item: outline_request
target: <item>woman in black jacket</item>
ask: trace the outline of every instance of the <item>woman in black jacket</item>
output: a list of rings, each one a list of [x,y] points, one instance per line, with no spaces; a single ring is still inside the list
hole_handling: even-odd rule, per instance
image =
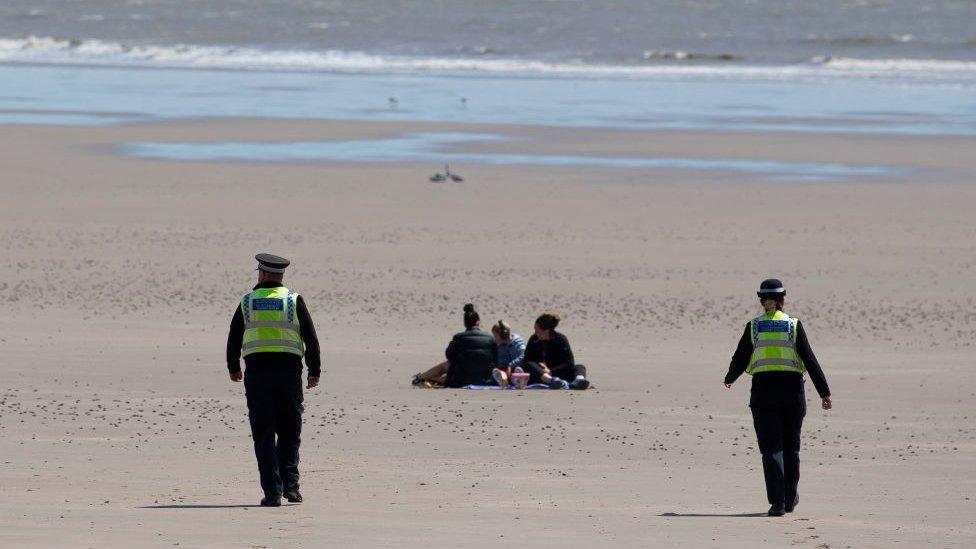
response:
[[[545,383],[552,389],[566,389],[585,390],[590,386],[586,376],[586,367],[576,363],[568,340],[564,334],[555,331],[561,318],[556,313],[544,313],[535,320],[534,333],[528,341],[525,352],[524,367],[530,374],[530,383]]]
[[[493,335],[480,329],[480,316],[472,304],[466,304],[463,309],[465,331],[455,334],[445,351],[446,361],[436,365],[428,371],[414,375],[412,382],[414,386],[440,384],[448,387],[457,388],[472,384],[492,384],[491,372],[497,361],[497,347]]]
[[[781,516],[794,510],[799,501],[797,489],[800,476],[800,462],[801,430],[806,411],[806,399],[804,385],[804,374],[808,374],[822,400],[822,409],[832,410],[831,392],[821,367],[813,352],[803,326],[799,320],[783,313],[786,291],[779,279],[768,279],[763,281],[757,294],[764,313],[747,323],[724,380],[725,387],[729,388],[744,371],[752,376],[750,406],[762,459],[770,516]]]

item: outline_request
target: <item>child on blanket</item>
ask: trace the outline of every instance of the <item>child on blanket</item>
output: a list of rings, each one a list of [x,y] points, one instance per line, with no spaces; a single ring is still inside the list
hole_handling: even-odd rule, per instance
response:
[[[506,388],[515,384],[512,374],[516,372],[523,373],[522,366],[526,347],[523,338],[517,334],[512,333],[510,326],[503,320],[499,320],[491,329],[498,350],[497,363],[491,374],[492,378],[499,387]]]

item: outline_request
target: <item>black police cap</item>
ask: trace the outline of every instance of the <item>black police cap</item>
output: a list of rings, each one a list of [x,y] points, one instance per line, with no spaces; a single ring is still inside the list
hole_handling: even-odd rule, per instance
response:
[[[775,298],[785,296],[785,289],[781,281],[777,279],[766,279],[760,284],[760,288],[757,294],[760,298]]]
[[[276,255],[265,253],[259,253],[255,257],[259,264],[257,269],[266,272],[280,274],[285,272],[285,269],[289,266],[290,261],[282,257]]]

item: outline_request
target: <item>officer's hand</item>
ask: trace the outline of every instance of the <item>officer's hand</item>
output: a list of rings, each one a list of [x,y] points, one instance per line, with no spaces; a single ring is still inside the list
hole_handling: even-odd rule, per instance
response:
[[[319,382],[319,377],[308,376],[307,387],[305,388],[309,389],[313,388],[317,386]]]
[[[832,409],[832,401],[830,396],[827,396],[822,398],[822,407],[824,410],[828,410]]]
[[[731,383],[724,383],[725,387],[731,389],[733,384]]]
[[[242,371],[238,371],[236,372],[230,373],[230,380],[234,382],[241,382],[243,378],[243,373]]]

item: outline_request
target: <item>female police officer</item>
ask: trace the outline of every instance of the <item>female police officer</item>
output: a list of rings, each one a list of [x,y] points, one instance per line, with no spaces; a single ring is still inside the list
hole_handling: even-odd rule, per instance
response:
[[[761,454],[768,500],[771,506],[768,512],[769,516],[779,516],[792,511],[798,503],[799,457],[801,425],[806,411],[803,374],[808,372],[822,400],[822,409],[829,410],[832,406],[829,388],[799,320],[783,313],[785,290],[779,280],[769,279],[762,282],[758,294],[764,313],[747,324],[732,359],[724,383],[729,388],[744,371],[753,376],[750,404]]]

